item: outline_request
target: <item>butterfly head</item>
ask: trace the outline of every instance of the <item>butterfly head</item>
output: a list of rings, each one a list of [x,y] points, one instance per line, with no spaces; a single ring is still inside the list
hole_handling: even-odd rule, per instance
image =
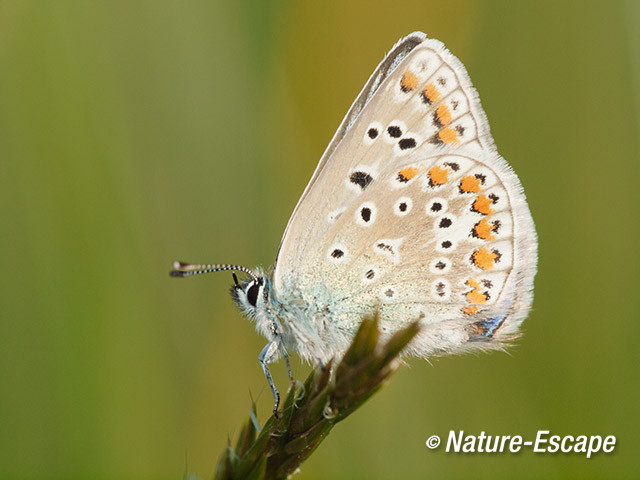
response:
[[[270,286],[270,282],[266,275],[260,272],[246,281],[239,282],[234,272],[233,276],[235,284],[231,288],[231,294],[234,301],[243,312],[250,318],[255,318],[258,312],[264,309],[268,301]]]

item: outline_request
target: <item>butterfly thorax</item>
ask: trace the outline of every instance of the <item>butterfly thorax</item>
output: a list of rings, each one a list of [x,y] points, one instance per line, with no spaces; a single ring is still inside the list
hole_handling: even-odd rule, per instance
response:
[[[276,341],[284,351],[291,353],[296,352],[303,358],[313,363],[324,362],[345,351],[363,316],[363,311],[348,311],[344,309],[345,304],[337,301],[333,294],[334,290],[325,285],[318,284],[312,289],[300,289],[293,286],[280,293],[275,290],[270,276],[261,272],[256,277],[232,287],[231,292],[234,301],[246,316],[255,323],[256,329],[270,341]],[[338,317],[343,321],[335,321]]]

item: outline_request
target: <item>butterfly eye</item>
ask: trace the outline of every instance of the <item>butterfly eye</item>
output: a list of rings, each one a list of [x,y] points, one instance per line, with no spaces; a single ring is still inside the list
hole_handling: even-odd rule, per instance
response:
[[[255,282],[253,282],[246,292],[247,300],[253,307],[256,307],[258,295],[259,293],[260,287],[259,283]]]

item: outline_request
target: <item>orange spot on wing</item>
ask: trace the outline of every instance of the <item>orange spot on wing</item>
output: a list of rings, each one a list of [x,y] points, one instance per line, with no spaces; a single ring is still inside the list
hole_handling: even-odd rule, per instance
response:
[[[413,179],[420,171],[418,168],[412,167],[407,167],[398,172],[398,175],[406,181]]]
[[[457,133],[454,129],[450,127],[445,128],[441,129],[438,135],[441,141],[446,144],[458,144],[459,142]]]
[[[473,209],[478,212],[482,214],[487,215],[491,214],[493,211],[491,207],[493,201],[485,195],[483,194],[477,197],[473,204]]]
[[[496,237],[493,235],[493,233],[499,226],[495,223],[489,223],[486,218],[483,218],[475,225],[474,230],[476,236],[484,240],[490,240]]]
[[[463,313],[467,315],[472,315],[478,312],[479,308],[477,306],[473,305],[474,306],[467,306],[463,308]]]
[[[437,102],[440,98],[440,93],[437,89],[433,84],[434,83],[430,83],[423,89],[422,95],[426,102],[430,104]]]
[[[467,300],[471,303],[478,304],[482,304],[486,303],[487,299],[487,295],[480,290],[480,283],[476,280],[470,277],[465,283],[473,289],[466,293]],[[476,309],[477,312],[477,306]]]
[[[472,290],[466,294],[467,298],[468,301],[475,304],[481,304],[486,303],[486,298],[484,294],[479,290],[477,289],[473,289],[475,290]]]
[[[474,304],[485,304],[487,301],[488,295],[480,290],[480,284],[476,279],[470,278],[466,281],[466,285],[470,286],[472,289],[468,292],[466,294],[467,301]],[[468,306],[464,308],[466,309],[473,310],[472,313],[476,313],[479,307],[473,306]]]
[[[485,334],[486,331],[483,327],[481,323],[480,324],[476,323],[476,327],[473,332],[478,335],[482,335]]]
[[[474,252],[472,255],[472,260],[475,265],[480,268],[484,270],[488,270],[492,268],[495,264],[496,259],[499,258],[497,254],[484,247],[482,247]]]
[[[481,183],[480,179],[474,176],[465,176],[460,183],[460,190],[465,193],[478,193],[481,189]]]
[[[437,118],[440,125],[444,126],[450,123],[452,119],[452,117],[448,106],[443,103],[437,107],[436,112]]]
[[[418,77],[411,71],[407,70],[403,75],[401,79],[401,88],[404,92],[408,92],[414,90],[418,85]]]
[[[436,185],[442,185],[448,182],[448,169],[435,165],[429,170],[428,174],[430,178],[431,184]]]
[[[469,286],[473,288],[478,288],[480,287],[480,283],[476,280],[474,278],[470,278],[464,283]]]

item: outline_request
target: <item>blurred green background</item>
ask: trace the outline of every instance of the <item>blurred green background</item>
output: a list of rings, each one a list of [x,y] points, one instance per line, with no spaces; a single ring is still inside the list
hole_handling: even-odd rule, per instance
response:
[[[441,40],[465,63],[481,97],[500,151],[522,179],[538,229],[541,250],[534,309],[525,325],[526,335],[510,353],[410,361],[376,397],[333,432],[306,464],[298,478],[551,478],[633,478],[640,467],[638,437],[640,430],[638,256],[639,223],[640,2],[403,1],[399,2],[11,1],[0,1],[0,250],[3,264],[0,279],[0,478],[177,479],[187,470],[208,479],[229,436],[234,437],[248,412],[252,396],[258,397],[259,417],[264,421],[273,402],[256,358],[265,341],[235,309],[227,292],[232,280],[227,272],[189,280],[169,279],[171,260],[271,265],[288,218],[325,147],[363,83],[396,40],[417,29]],[[425,439],[451,430],[531,437],[541,428],[563,435],[617,435],[615,454],[594,456],[546,454],[456,455],[425,449]],[[284,366],[275,366],[276,383],[286,388]],[[309,369],[294,359],[294,373],[301,379]]]

